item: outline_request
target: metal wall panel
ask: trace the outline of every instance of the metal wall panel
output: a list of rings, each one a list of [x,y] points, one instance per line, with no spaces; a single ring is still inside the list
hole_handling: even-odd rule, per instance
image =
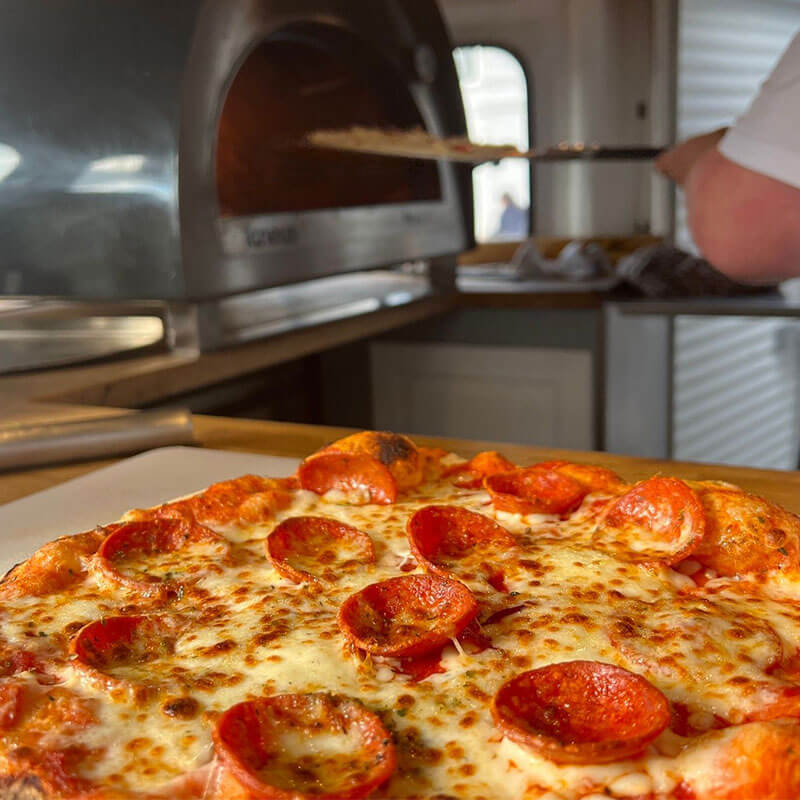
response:
[[[800,0],[680,0],[678,46],[677,131],[679,140],[731,124],[745,110],[800,25]],[[686,209],[680,191],[676,205],[676,241],[679,246],[693,248],[687,226]]]
[[[781,469],[796,469],[800,445],[798,435],[800,420],[800,321],[783,318],[713,317],[677,316],[674,327],[673,428],[673,457],[677,459]]]

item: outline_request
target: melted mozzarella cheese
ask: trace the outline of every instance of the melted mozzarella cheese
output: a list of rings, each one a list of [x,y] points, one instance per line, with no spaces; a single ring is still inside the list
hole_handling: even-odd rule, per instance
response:
[[[587,797],[597,790],[616,797],[669,793],[687,776],[697,778],[728,739],[723,731],[688,739],[666,730],[638,759],[603,765],[559,766],[498,735],[489,712],[490,699],[505,681],[523,671],[566,660],[585,659],[614,663],[645,675],[672,700],[687,705],[698,728],[710,727],[715,715],[731,717],[759,700],[756,690],[744,701],[742,687],[772,681],[766,670],[784,641],[800,641],[800,616],[789,604],[758,591],[747,595],[732,581],[705,594],[670,568],[626,562],[592,548],[594,516],[586,511],[595,494],[571,518],[494,512],[486,492],[466,490],[441,482],[402,496],[395,505],[349,505],[345,496],[295,491],[293,504],[262,525],[215,527],[232,545],[227,556],[188,549],[183,563],[170,553],[167,573],[191,576],[179,596],[158,606],[98,581],[93,573],[65,594],[11,601],[2,609],[3,637],[14,648],[65,653],[69,638],[85,623],[117,614],[170,613],[184,620],[170,653],[124,671],[131,681],[144,674],[158,688],[145,696],[109,692],[62,657],[56,672],[64,687],[91,701],[98,721],[81,732],[81,743],[104,754],[84,765],[85,777],[114,789],[147,793],[166,791],[178,777],[212,761],[211,726],[216,715],[243,699],[278,693],[328,691],[357,697],[388,722],[397,746],[398,766],[381,797],[439,796],[504,800]],[[508,593],[496,592],[481,575],[464,579],[479,601],[481,630],[492,646],[478,652],[468,646],[446,646],[437,672],[415,683],[397,660],[361,657],[347,646],[335,620],[342,601],[368,584],[401,574],[412,562],[406,537],[407,520],[417,509],[436,502],[459,505],[493,517],[516,537],[522,555],[500,563]],[[357,527],[374,540],[376,562],[346,564],[331,585],[296,584],[281,577],[265,557],[265,539],[276,524],[290,516],[323,515]],[[776,626],[773,639],[763,621]]]

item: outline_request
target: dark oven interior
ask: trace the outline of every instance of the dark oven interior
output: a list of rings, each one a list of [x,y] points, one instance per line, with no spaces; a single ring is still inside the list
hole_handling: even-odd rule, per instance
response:
[[[346,153],[314,149],[304,144],[304,138],[312,130],[360,125],[387,128],[426,127],[411,93],[408,79],[401,67],[383,56],[362,39],[344,29],[317,23],[305,23],[283,28],[256,46],[243,61],[228,90],[219,122],[216,162],[219,213],[225,217],[441,200],[442,192],[439,169],[435,162]]]

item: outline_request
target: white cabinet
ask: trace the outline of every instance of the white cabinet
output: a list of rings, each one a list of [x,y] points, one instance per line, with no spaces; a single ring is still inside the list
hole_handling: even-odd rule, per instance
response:
[[[592,354],[589,350],[475,345],[468,344],[375,342],[370,347],[374,421],[377,428],[415,433],[511,442],[563,448],[590,449],[594,447],[594,392]]]

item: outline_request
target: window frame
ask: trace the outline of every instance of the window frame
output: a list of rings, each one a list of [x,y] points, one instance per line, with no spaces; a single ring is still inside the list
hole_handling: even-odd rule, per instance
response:
[[[526,90],[529,148],[534,150],[537,145],[535,137],[534,114],[535,105],[534,101],[535,93],[535,85],[532,73],[525,58],[517,48],[493,39],[487,40],[469,40],[459,41],[452,45],[452,56],[455,62],[455,51],[462,47],[492,47],[506,51],[516,60],[522,71],[525,80]],[[529,160],[528,172],[530,189],[530,200],[528,210],[529,236],[537,234],[536,224],[535,165],[534,160]],[[464,115],[466,121],[466,108],[464,108]],[[473,213],[474,211],[474,197],[473,199]]]

